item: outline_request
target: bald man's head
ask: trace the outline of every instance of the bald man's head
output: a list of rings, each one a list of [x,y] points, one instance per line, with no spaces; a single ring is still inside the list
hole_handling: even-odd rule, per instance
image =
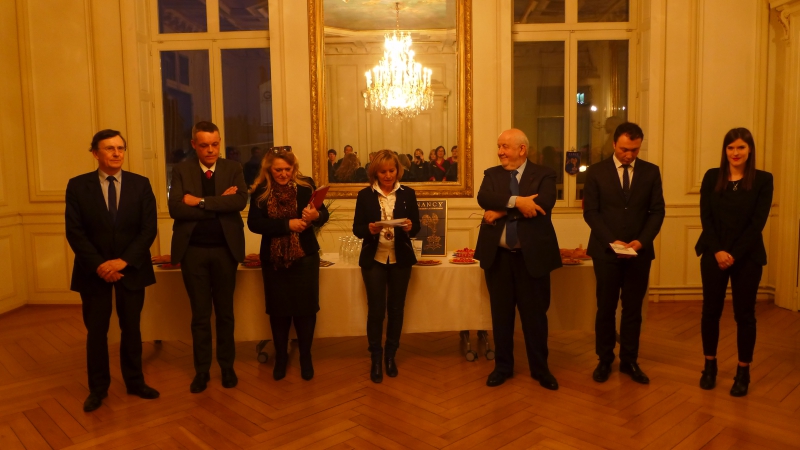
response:
[[[497,141],[498,151],[498,156],[503,167],[507,170],[512,170],[516,169],[524,163],[527,157],[528,139],[524,132],[518,129],[509,129],[500,134]]]

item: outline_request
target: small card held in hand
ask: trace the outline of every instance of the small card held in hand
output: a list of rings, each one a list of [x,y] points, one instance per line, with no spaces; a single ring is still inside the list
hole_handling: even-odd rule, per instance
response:
[[[626,255],[637,256],[638,254],[633,248],[625,247],[621,245],[612,243],[610,243],[611,248],[614,250],[616,254]]]
[[[315,209],[320,209],[324,201],[330,186],[325,185],[315,190],[313,194],[309,203],[314,205]]]

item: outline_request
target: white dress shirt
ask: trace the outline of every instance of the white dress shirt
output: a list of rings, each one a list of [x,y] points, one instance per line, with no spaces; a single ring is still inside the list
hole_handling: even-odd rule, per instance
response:
[[[622,163],[617,159],[615,155],[613,155],[613,160],[617,169],[618,175],[620,180],[620,184],[624,187],[623,176],[623,170]],[[628,168],[629,182],[632,183],[632,181],[634,170],[634,166],[636,162],[636,159],[630,163],[630,167]]]
[[[201,169],[204,174],[209,170],[213,171],[212,172],[212,173],[215,172],[216,165],[216,161],[211,167],[208,167],[204,166],[202,162],[199,162],[200,166]]]
[[[104,202],[108,209],[108,188],[110,183],[107,179],[108,175],[98,168],[98,175],[100,180],[101,188],[104,198]],[[116,199],[117,209],[119,208],[119,203],[121,195],[121,189],[122,169],[115,176]]]
[[[387,228],[385,227],[380,230],[378,245],[374,260],[384,264],[392,264],[396,263],[395,241],[396,237],[391,240],[386,240],[385,235],[388,230],[394,231],[393,227]],[[397,180],[390,194],[385,194],[380,187],[377,180],[372,187],[378,194],[378,199],[382,213],[381,220],[393,220],[393,212],[396,201],[396,191],[402,187]]]

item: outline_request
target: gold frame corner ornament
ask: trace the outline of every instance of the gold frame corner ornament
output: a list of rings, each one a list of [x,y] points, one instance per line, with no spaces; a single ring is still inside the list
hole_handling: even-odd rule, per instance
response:
[[[472,72],[473,64],[472,41],[472,0],[457,0],[456,17],[456,25],[458,56],[458,92],[457,143],[460,152],[461,174],[459,182],[415,182],[411,184],[418,198],[437,198],[474,197],[473,124]],[[311,124],[312,164],[312,176],[318,185],[327,184],[327,175],[321,170],[327,166],[325,97],[324,36],[322,0],[307,0]],[[338,183],[331,185],[328,198],[354,198],[367,183]]]

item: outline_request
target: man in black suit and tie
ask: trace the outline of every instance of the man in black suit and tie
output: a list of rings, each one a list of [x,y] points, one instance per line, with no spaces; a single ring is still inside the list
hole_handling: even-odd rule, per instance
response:
[[[584,218],[591,230],[587,254],[592,257],[597,286],[596,347],[599,363],[593,374],[593,380],[604,383],[610,375],[616,341],[616,313],[618,302],[622,301],[622,314],[619,333],[620,339],[620,372],[628,374],[636,382],[648,385],[649,379],[637,364],[642,316],[641,312],[643,299],[647,291],[651,262],[655,257],[653,242],[660,230],[665,214],[661,177],[658,166],[637,158],[643,139],[643,132],[637,124],[625,122],[616,128],[613,138],[613,156],[590,166],[584,186]],[[634,250],[638,256],[619,254],[612,249],[611,243]]]
[[[528,139],[521,130],[511,129],[502,133],[498,139],[498,155],[502,165],[487,169],[478,194],[478,203],[486,212],[480,230],[475,255],[484,271],[490,298],[494,340],[496,347],[495,369],[487,379],[487,386],[498,386],[513,376],[514,362],[513,352],[515,319],[515,306],[519,311],[531,376],[547,389],[556,390],[559,385],[547,366],[548,350],[547,346],[548,330],[547,312],[550,302],[550,272],[561,266],[559,248],[550,213],[556,202],[556,174],[552,169],[527,161]]]
[[[147,399],[159,398],[159,392],[145,384],[142,369],[140,321],[146,286],[156,283],[150,257],[150,248],[157,234],[157,216],[155,199],[148,178],[122,170],[127,143],[118,131],[107,129],[94,134],[90,150],[98,163],[98,170],[70,179],[67,186],[65,218],[67,239],[75,255],[70,289],[80,293],[84,323],[87,329],[87,368],[90,393],[84,404],[84,411],[89,412],[99,408],[107,394],[111,379],[110,375],[107,336],[112,309],[112,288],[116,295],[117,313],[121,330],[120,361],[122,375],[128,394]]]
[[[233,367],[235,356],[233,298],[238,263],[244,259],[244,224],[240,214],[247,204],[247,190],[241,165],[237,162],[219,158],[221,139],[218,127],[210,122],[202,121],[193,126],[191,143],[199,160],[184,161],[173,168],[169,199],[170,216],[174,219],[171,256],[173,264],[180,263],[184,283],[191,303],[194,364],[196,374],[190,386],[190,392],[197,393],[204,391],[210,378],[209,372],[212,359],[212,337],[210,321],[213,307],[216,319],[217,360],[220,366],[223,387],[232,388],[239,382]]]

